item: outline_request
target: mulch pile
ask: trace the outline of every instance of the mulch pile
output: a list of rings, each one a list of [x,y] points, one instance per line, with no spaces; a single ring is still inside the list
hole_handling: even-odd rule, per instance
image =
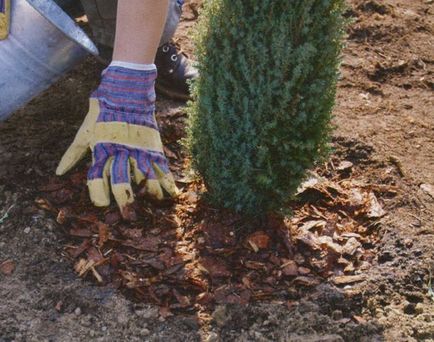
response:
[[[75,270],[79,276],[102,285],[113,286],[125,292],[131,299],[160,305],[163,317],[174,313],[211,308],[220,303],[247,303],[259,300],[290,301],[299,297],[298,293],[326,281],[338,286],[347,286],[364,280],[363,271],[369,268],[375,256],[373,250],[378,238],[378,222],[386,213],[379,198],[394,196],[397,192],[392,186],[367,184],[358,179],[355,164],[335,158],[312,173],[299,189],[297,196],[288,210],[291,214],[283,221],[271,216],[264,220],[247,219],[230,212],[210,207],[201,195],[204,191],[203,183],[189,174],[178,183],[182,189],[182,195],[174,202],[156,204],[139,197],[128,221],[123,220],[114,205],[106,210],[94,208],[88,198],[85,172],[77,172],[63,179],[54,177],[41,190],[44,195],[36,200],[37,206],[54,214],[68,242],[64,247],[64,254],[73,262]]]

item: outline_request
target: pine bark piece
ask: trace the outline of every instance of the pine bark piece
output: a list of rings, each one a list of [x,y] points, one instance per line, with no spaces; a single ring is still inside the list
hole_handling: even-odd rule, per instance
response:
[[[363,281],[367,278],[366,277],[365,275],[351,275],[347,276],[337,276],[333,278],[332,277],[332,282],[336,285],[345,285],[352,284]]]

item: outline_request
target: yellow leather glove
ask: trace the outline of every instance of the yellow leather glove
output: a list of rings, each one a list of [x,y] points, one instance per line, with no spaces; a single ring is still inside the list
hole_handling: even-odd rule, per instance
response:
[[[111,66],[104,71],[101,83],[97,90],[91,95],[89,111],[72,144],[62,158],[56,171],[56,175],[63,175],[75,165],[85,155],[89,147],[92,152],[93,162],[88,174],[88,186],[91,199],[96,206],[108,206],[110,202],[110,190],[109,177],[111,184],[111,190],[122,213],[126,206],[135,200],[131,186],[131,171],[134,181],[139,184],[145,181],[145,191],[156,199],[164,198],[163,189],[171,196],[175,196],[179,193],[169,169],[154,114],[155,106],[155,97],[154,84],[156,76],[156,70],[145,71],[135,70],[115,66]]]

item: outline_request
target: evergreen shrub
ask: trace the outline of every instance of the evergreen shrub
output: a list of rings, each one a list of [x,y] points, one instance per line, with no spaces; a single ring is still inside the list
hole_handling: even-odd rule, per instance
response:
[[[345,23],[343,16],[344,0],[206,0],[195,38],[196,51],[200,76],[193,86],[193,100],[189,105],[189,125],[187,143],[192,156],[193,166],[202,176],[207,186],[210,199],[216,204],[247,214],[261,214],[271,210],[278,210],[285,205],[302,181],[307,171],[318,159],[327,155],[331,128],[331,112],[334,104],[336,87]]]

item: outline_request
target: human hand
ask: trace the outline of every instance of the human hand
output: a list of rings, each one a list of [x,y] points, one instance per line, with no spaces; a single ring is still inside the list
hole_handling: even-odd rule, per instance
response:
[[[88,172],[88,187],[91,200],[97,206],[108,206],[110,202],[110,192],[109,177],[113,195],[123,214],[127,205],[134,201],[134,196],[131,185],[131,171],[134,181],[138,184],[145,182],[145,191],[154,198],[160,200],[164,198],[163,189],[171,196],[175,196],[179,193],[169,169],[155,118],[155,94],[154,85],[157,74],[156,70],[143,71],[114,66],[109,66],[103,73],[101,84],[91,96],[90,101],[89,111],[73,142],[62,158],[56,171],[56,175],[63,175],[68,171],[91,149],[93,162]]]

